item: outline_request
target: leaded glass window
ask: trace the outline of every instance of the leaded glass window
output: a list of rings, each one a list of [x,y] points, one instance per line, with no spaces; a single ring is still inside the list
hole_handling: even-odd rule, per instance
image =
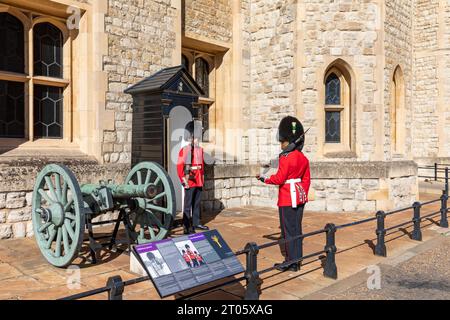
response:
[[[326,124],[325,128],[326,130],[325,135],[326,133],[326,142],[329,143],[340,143],[341,141],[341,112],[339,111],[326,111]]]
[[[189,61],[187,57],[183,54],[181,58],[181,62],[182,64],[189,73]]]
[[[0,137],[13,138],[23,138],[25,125],[24,124],[24,83],[0,80]]]
[[[62,138],[63,132],[63,94],[61,88],[48,86],[36,85],[34,89],[34,129],[36,137],[47,138]]]
[[[201,105],[201,117],[203,130],[203,134],[202,141],[205,142],[209,142],[209,109],[210,105],[206,104],[202,104],[204,105]]]
[[[195,61],[195,79],[198,84],[202,89],[204,92],[204,94],[207,98],[209,95],[209,66],[205,59],[201,58],[197,58]]]
[[[63,76],[62,51],[63,37],[61,31],[50,23],[39,23],[34,28],[34,75],[39,76],[44,76],[62,78]]]
[[[325,104],[328,105],[341,105],[341,84],[340,80],[335,73],[331,73],[326,80],[326,100]]]
[[[70,106],[72,102],[70,97],[64,97],[66,87],[70,85],[70,78],[71,72],[64,73],[64,69],[71,70],[71,59],[67,60],[63,66],[63,54],[66,39],[65,34],[71,35],[62,23],[60,28],[56,27],[58,18],[49,16],[47,21],[54,19],[56,23],[46,22],[33,23],[39,14],[18,8],[12,8],[7,12],[0,12],[0,138],[17,138],[32,141],[38,138],[63,138],[63,100]],[[67,132],[71,138],[71,117],[67,117]],[[67,57],[72,55],[67,51]],[[27,37],[32,31],[32,36]]]
[[[19,73],[24,73],[24,28],[22,22],[15,17],[7,13],[0,13],[0,71],[7,71]]]

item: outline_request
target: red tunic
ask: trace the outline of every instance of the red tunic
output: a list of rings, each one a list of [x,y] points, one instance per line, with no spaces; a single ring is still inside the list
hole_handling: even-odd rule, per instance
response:
[[[183,257],[185,261],[185,262],[189,263],[191,260],[190,256],[186,253],[182,255],[184,256]]]
[[[194,156],[192,162],[192,167],[200,167],[193,170],[194,174],[195,180],[189,180],[188,183],[190,188],[197,187],[202,187],[204,183],[204,161],[203,148],[198,146],[194,146]],[[185,164],[188,160],[187,157],[190,156],[191,145],[188,145],[180,150],[178,159],[177,164],[177,172],[181,183],[183,183],[183,177],[185,176],[184,172]]]
[[[188,255],[191,260],[196,260],[196,256],[192,251],[188,249],[187,251],[186,251]]]
[[[291,179],[296,179],[300,178],[302,181],[296,184],[297,188],[297,205],[308,202],[308,194],[310,186],[310,168],[309,161],[302,152],[295,150],[296,151],[281,155],[279,159],[279,165],[277,173],[266,179],[265,180],[265,184],[279,185],[278,205],[279,207],[286,206],[292,206],[290,190],[290,184],[285,182]],[[302,190],[306,196],[301,197]]]

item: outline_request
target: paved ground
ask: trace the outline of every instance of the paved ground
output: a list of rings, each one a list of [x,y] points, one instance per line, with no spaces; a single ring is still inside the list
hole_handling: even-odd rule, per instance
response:
[[[450,271],[448,267],[450,264],[450,234],[431,240],[424,245],[412,249],[393,259],[389,259],[378,265],[380,277],[379,286],[371,286],[375,283],[373,277],[374,271],[371,269],[370,273],[365,270],[358,273],[337,284],[331,286],[314,293],[304,299],[350,300],[450,300]]]
[[[120,251],[116,253],[106,251],[102,252],[103,257],[98,265],[91,265],[86,259],[86,251],[74,264],[81,268],[81,287],[69,289],[67,285],[74,272],[52,267],[42,258],[33,239],[0,240],[0,299],[53,299],[104,286],[109,276],[120,275],[125,280],[137,277],[129,271],[129,255]],[[273,209],[254,207],[247,207],[231,210],[225,210],[206,223],[211,227],[219,230],[233,250],[242,249],[247,242],[254,241],[260,244],[279,239],[280,234],[277,211]],[[323,277],[322,260],[316,257],[306,261],[300,272],[294,273],[281,273],[274,271],[262,275],[263,282],[261,299],[301,299],[338,282]],[[347,229],[339,230],[336,236],[338,251],[336,259],[338,270],[339,280],[345,279],[363,270],[368,266],[382,263],[386,258],[374,256],[373,249],[375,242],[375,221]],[[328,223],[343,224],[374,215],[352,214],[308,213],[306,210],[303,225],[304,233],[323,228]],[[409,238],[410,227],[392,230],[386,237],[388,256],[396,257],[421,244]],[[126,287],[123,299],[160,299],[149,281]],[[199,297],[197,299],[241,299],[244,293],[244,283],[239,283]],[[258,270],[270,267],[283,259],[277,246],[259,251]],[[318,235],[304,240],[304,255],[322,250],[325,244],[324,235]],[[439,229],[436,224],[438,219],[423,222],[423,238],[424,242],[437,237]],[[411,219],[412,211],[388,217],[386,221],[386,227]],[[436,211],[438,206],[432,205],[423,210],[423,214]],[[99,294],[89,299],[106,299],[106,294]],[[173,236],[181,235],[182,230],[178,228],[173,231]],[[240,260],[244,263],[245,257],[240,255]]]

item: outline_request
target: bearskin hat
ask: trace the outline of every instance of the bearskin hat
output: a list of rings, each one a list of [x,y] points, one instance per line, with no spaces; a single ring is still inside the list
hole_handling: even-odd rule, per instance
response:
[[[188,122],[185,127],[185,139],[186,141],[192,138],[193,137],[200,139],[202,135],[202,129],[201,125],[199,121],[193,121],[195,120]]]
[[[303,135],[304,135],[304,130],[303,126],[300,121],[296,118],[291,116],[287,116],[281,120],[278,129],[278,140],[281,142],[286,142],[293,143]],[[304,145],[304,136],[300,141],[299,145]]]

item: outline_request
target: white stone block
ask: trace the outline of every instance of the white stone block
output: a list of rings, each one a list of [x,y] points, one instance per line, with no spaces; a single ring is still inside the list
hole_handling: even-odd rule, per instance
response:
[[[326,210],[326,201],[324,200],[314,200],[316,201],[311,201],[306,204],[305,209],[307,211],[318,212],[322,212]]]
[[[327,200],[326,203],[326,211],[335,212],[342,212],[343,210],[343,200]]]

